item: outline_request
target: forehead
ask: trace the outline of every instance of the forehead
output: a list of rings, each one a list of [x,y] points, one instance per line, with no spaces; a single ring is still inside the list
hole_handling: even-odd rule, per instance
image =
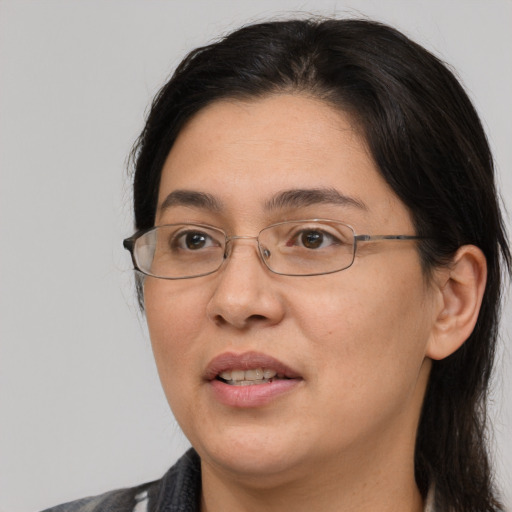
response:
[[[298,189],[304,190],[313,189],[332,190],[345,197],[377,210],[405,208],[379,174],[363,139],[349,116],[318,100],[300,95],[283,94],[249,101],[228,100],[218,101],[198,112],[182,129],[163,167],[157,215],[169,194],[176,190],[197,191],[216,197],[217,204],[241,213],[249,209],[254,213],[268,204],[271,198],[282,192]]]
[[[182,157],[190,161],[195,156],[197,164],[204,157],[235,158],[242,163],[241,173],[248,168],[248,160],[250,155],[254,164],[266,169],[282,170],[285,162],[301,167],[308,166],[316,168],[333,155],[331,150],[336,146],[340,149],[344,146],[347,155],[351,148],[357,152],[364,152],[372,160],[366,150],[365,141],[356,131],[355,126],[349,116],[316,99],[302,95],[280,94],[257,99],[243,101],[231,99],[217,101],[204,108],[194,115],[182,129],[169,155],[168,162],[179,164]],[[269,156],[276,160],[268,160]]]

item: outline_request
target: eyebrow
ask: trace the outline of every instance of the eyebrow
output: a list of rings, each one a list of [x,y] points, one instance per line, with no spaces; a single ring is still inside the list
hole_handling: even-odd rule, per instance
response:
[[[186,206],[218,212],[222,210],[222,203],[212,195],[207,193],[187,190],[175,190],[168,195],[159,207],[160,211],[164,211],[169,208],[175,206]]]
[[[368,209],[365,203],[358,199],[343,194],[332,188],[315,188],[311,189],[296,189],[286,190],[278,193],[264,203],[265,210],[274,210],[306,207],[318,204],[330,204],[355,207],[367,211]],[[186,206],[218,212],[222,211],[223,205],[221,201],[212,195],[207,193],[189,190],[175,190],[166,197],[158,209],[164,211],[169,208],[176,206]]]
[[[330,204],[346,206],[352,206],[367,211],[368,209],[365,203],[358,199],[342,194],[333,188],[316,188],[312,189],[297,189],[287,190],[277,194],[265,203],[265,209],[272,210],[290,208],[296,208],[305,207],[317,204]]]

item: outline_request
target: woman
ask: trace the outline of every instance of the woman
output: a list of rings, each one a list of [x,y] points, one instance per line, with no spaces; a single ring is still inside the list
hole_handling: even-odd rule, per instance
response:
[[[478,116],[457,80],[439,60],[392,28],[361,20],[305,20],[259,24],[240,29],[218,43],[191,52],[157,96],[134,152],[134,204],[137,233],[125,241],[136,267],[140,302],[145,311],[160,378],[173,413],[193,447],[160,481],[50,509],[56,511],[228,511],[235,510],[482,511],[503,510],[493,486],[485,439],[485,402],[497,335],[501,265],[510,270],[511,261],[494,184],[492,158]]]

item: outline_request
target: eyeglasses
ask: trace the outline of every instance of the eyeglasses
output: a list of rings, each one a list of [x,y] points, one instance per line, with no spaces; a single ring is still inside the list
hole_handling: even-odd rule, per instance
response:
[[[424,237],[405,235],[356,235],[352,227],[342,222],[326,219],[312,219],[281,222],[269,226],[261,230],[257,236],[230,236],[223,230],[212,226],[197,224],[172,224],[159,226],[140,231],[123,241],[124,247],[130,251],[135,270],[149,276],[165,279],[184,279],[204,276],[218,271],[230,252],[230,242],[241,239],[253,239],[257,241],[259,256],[267,268],[273,273],[289,276],[312,276],[333,273],[347,269],[353,264],[358,243],[385,240],[416,240]]]

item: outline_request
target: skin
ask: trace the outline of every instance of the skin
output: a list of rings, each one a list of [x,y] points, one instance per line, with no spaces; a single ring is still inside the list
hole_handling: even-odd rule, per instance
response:
[[[236,240],[231,255],[218,272],[205,277],[174,281],[146,278],[144,292],[147,319],[159,375],[173,414],[202,459],[203,511],[311,510],[334,511],[421,511],[423,504],[414,480],[414,442],[422,402],[431,365],[428,351],[437,346],[439,358],[444,357],[437,334],[437,320],[445,307],[442,293],[448,279],[426,282],[414,241],[390,241],[360,244],[353,266],[339,273],[312,277],[290,277],[271,274],[259,258],[254,240]],[[348,116],[310,97],[284,94],[251,101],[219,101],[197,113],[182,130],[164,165],[155,225],[187,221],[220,226],[230,234],[254,235],[270,224],[288,219],[323,218],[339,219],[353,226],[358,234],[415,234],[409,212],[380,176],[365,145]],[[300,384],[261,407],[241,409],[224,405],[213,398],[210,383],[204,379],[204,370],[213,358],[227,351],[237,353],[256,351],[275,357],[300,373]],[[291,189],[317,189],[334,189],[363,203],[365,207],[323,203],[268,211],[264,205],[274,194]],[[169,193],[180,189],[210,194],[223,204],[218,211],[203,206],[176,204],[164,209],[160,207]]]

